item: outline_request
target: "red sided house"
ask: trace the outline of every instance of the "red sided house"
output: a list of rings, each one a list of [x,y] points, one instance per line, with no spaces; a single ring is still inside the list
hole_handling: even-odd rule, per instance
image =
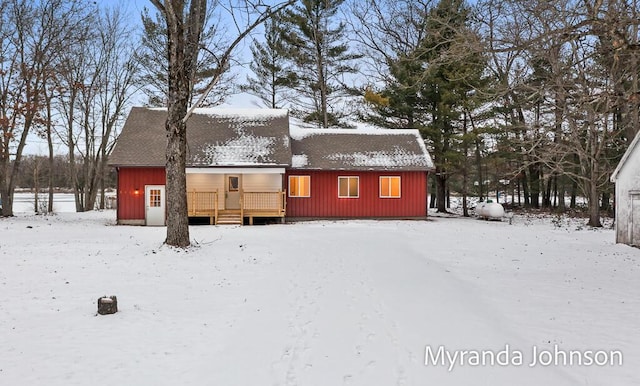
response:
[[[206,217],[213,224],[253,222],[253,218],[278,218],[282,220],[300,218],[427,218],[427,173],[434,167],[418,130],[362,129],[316,129],[291,126],[287,110],[261,109],[196,109],[188,122],[187,195],[189,217]],[[119,224],[146,225],[165,225],[165,131],[166,109],[132,108],[108,163],[117,169],[117,219]]]

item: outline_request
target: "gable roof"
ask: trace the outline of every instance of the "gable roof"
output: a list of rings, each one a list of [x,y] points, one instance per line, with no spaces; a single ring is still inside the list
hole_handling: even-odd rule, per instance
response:
[[[208,108],[196,109],[187,122],[187,167],[271,166],[290,167],[294,169],[336,170],[383,170],[428,171],[433,169],[434,165],[418,130],[412,129],[389,129],[369,128],[347,129],[325,129],[289,127],[289,118],[287,110],[271,109],[243,109]],[[166,146],[165,122],[167,117],[166,109],[134,107],[129,114],[114,150],[109,158],[109,165],[119,167],[164,167]]]
[[[292,145],[292,167],[296,169],[347,170],[386,170],[427,171],[434,169],[434,165],[419,131],[415,129],[380,129],[376,128],[358,129],[316,129],[291,127]]]
[[[205,108],[195,110],[187,122],[187,143],[188,149],[187,166],[196,167],[231,166],[289,166],[291,161],[291,152],[289,134],[289,122],[287,110],[269,109],[239,109]],[[109,166],[165,166],[166,137],[165,124],[167,113],[166,109],[134,107],[129,114],[114,150],[109,158]]]
[[[614,183],[616,182],[618,174],[624,166],[627,161],[632,153],[633,153],[640,142],[640,130],[636,135],[624,154],[610,178],[610,181]]]

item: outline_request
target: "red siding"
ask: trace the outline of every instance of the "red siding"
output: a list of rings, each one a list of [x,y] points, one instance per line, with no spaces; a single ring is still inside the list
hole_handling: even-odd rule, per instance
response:
[[[118,173],[117,216],[118,220],[145,220],[144,202],[145,185],[165,185],[166,181],[165,168],[119,168]],[[136,195],[136,188],[138,192]]]
[[[427,213],[427,172],[360,172],[338,171],[312,171],[296,170],[287,172],[287,185],[288,189],[288,175],[310,175],[311,194],[309,198],[297,197],[287,197],[286,217],[425,217]],[[379,198],[379,176],[401,176],[401,198]],[[359,176],[359,198],[338,198],[338,176]]]

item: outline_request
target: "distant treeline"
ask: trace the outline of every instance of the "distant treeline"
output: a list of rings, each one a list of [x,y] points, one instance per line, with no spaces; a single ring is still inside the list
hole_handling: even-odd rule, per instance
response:
[[[56,191],[73,191],[74,189],[71,164],[67,155],[58,155],[54,157],[52,169],[47,156],[29,155],[23,158],[18,169],[16,188],[21,189],[44,191],[48,190],[50,175],[53,179],[53,185]],[[112,169],[108,168],[101,178],[104,182],[103,186],[107,189],[116,187],[116,172]],[[76,158],[76,165],[73,169],[78,177],[78,187],[81,191],[84,184],[81,171],[84,166],[83,158]]]

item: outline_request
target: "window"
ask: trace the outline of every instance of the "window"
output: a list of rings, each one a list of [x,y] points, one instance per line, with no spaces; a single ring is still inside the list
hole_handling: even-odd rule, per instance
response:
[[[161,190],[159,189],[150,189],[149,192],[149,207],[160,207],[162,206],[161,199]]]
[[[350,177],[338,177],[338,198],[359,198],[359,177],[356,176]]]
[[[398,176],[381,176],[380,179],[380,195],[379,193],[380,198],[401,198],[401,178]]]
[[[289,185],[288,183],[289,191],[289,197],[310,197],[310,176],[289,176]]]
[[[229,191],[231,192],[235,192],[239,190],[239,177],[237,176],[229,176],[228,180],[229,182]]]

